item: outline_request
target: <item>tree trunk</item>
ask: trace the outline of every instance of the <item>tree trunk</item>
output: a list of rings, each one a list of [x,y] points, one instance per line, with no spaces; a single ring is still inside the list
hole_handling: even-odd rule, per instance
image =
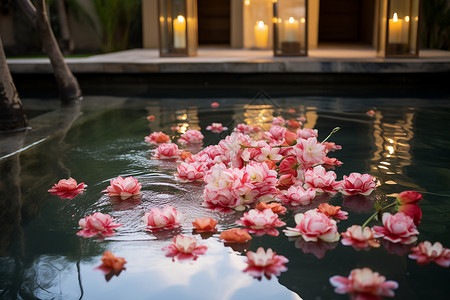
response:
[[[30,0],[17,0],[18,5],[24,13],[37,28],[42,44],[44,50],[47,54],[51,62],[56,81],[60,94],[61,100],[64,102],[72,102],[70,101],[81,99],[82,95],[77,79],[73,75],[65,61],[52,30],[48,18],[46,0],[36,0],[36,10]]]
[[[28,122],[22,106],[22,103],[20,99],[11,76],[9,68],[6,62],[6,57],[3,48],[2,42],[0,36],[0,131],[8,131],[25,130],[28,126]]]
[[[72,52],[74,47],[73,42],[71,38],[66,9],[64,0],[57,0],[57,7],[59,23],[61,30],[61,44],[62,50],[64,54],[70,53]]]

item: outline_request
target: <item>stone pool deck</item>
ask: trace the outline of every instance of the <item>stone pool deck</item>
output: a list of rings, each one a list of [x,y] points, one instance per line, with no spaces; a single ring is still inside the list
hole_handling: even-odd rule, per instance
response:
[[[206,48],[200,48],[196,57],[173,57],[167,58],[159,57],[159,50],[145,49],[136,49],[81,58],[68,58],[67,62],[74,73],[132,74],[147,73],[310,73],[331,73],[335,74],[344,73],[363,73],[367,74],[388,73],[450,73],[450,51],[430,50],[421,50],[419,58],[392,58],[388,59],[377,57],[374,49],[368,48],[355,48],[330,47],[309,50],[308,57],[274,57],[272,51],[236,49]],[[8,64],[13,74],[43,74],[52,72],[48,59],[8,59]]]

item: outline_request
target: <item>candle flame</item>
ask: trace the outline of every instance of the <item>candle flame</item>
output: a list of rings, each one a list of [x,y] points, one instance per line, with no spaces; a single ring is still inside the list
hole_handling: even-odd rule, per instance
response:
[[[394,13],[393,16],[393,22],[398,22],[398,17],[397,13]]]
[[[288,21],[290,22],[288,23],[294,23],[295,19],[292,17],[290,17]]]
[[[250,5],[250,0],[245,0],[244,3],[246,6]]]
[[[409,16],[405,16],[405,22],[409,22],[410,21],[410,17]]]
[[[305,18],[301,18],[300,21],[301,23],[305,23],[306,19],[305,21]]]
[[[264,28],[264,24],[265,25],[263,21],[259,21],[258,23],[258,27],[260,28]]]
[[[178,15],[177,18],[178,22],[182,23],[186,20],[185,19],[182,15]]]

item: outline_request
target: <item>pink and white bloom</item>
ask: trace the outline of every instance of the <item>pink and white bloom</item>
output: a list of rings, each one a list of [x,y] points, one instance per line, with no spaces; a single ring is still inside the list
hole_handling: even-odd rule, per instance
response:
[[[163,228],[168,229],[173,228],[179,225],[178,213],[174,207],[167,205],[162,211],[157,208],[153,208],[148,212],[145,213],[142,219],[143,221],[150,230],[159,229]]]
[[[274,117],[272,123],[272,125],[277,125],[284,126],[286,122],[284,118],[280,117]]]
[[[224,127],[221,123],[213,123],[205,128],[207,129],[205,130],[209,130],[213,132],[214,133],[220,133],[224,131],[228,130],[228,127]]]
[[[315,198],[316,194],[316,190],[312,188],[309,188],[305,190],[302,186],[290,186],[286,191],[282,191],[282,193],[278,195],[277,194],[277,199],[281,200],[284,205],[296,206],[301,205],[308,205]]]
[[[269,130],[269,132],[265,132],[264,136],[270,139],[278,141],[283,141],[285,137],[287,130],[286,128],[278,125],[273,125]]]
[[[120,197],[122,201],[129,198],[133,198],[135,199],[140,197],[141,193],[140,191],[142,187],[138,180],[131,176],[123,178],[120,175],[116,178],[110,180],[110,186],[101,192],[107,192],[109,197]]]
[[[431,262],[435,262],[439,266],[448,268],[450,265],[450,249],[444,248],[442,244],[438,242],[432,244],[428,241],[419,243],[416,247],[411,248],[412,253],[407,257],[417,260],[418,265],[423,265],[427,264]]]
[[[260,130],[262,129],[258,126],[251,126],[244,123],[241,123],[237,125],[236,126],[234,129],[235,132],[237,132],[245,134],[250,134],[258,132],[262,131]]]
[[[162,132],[154,132],[147,136],[145,137],[145,141],[150,144],[155,144],[170,143],[170,137]]]
[[[315,242],[319,240],[319,239],[328,242],[333,242],[338,241],[340,236],[337,229],[336,221],[331,219],[324,214],[315,210],[309,210],[304,213],[300,213],[295,215],[294,219],[296,224],[297,224],[295,228],[287,227],[286,230],[283,230],[287,236],[302,236],[303,239],[308,242],[311,241]]]
[[[277,173],[275,170],[271,170],[266,163],[260,163],[252,161],[244,168],[250,179],[250,183],[254,186],[254,190],[258,191],[258,195],[257,197],[260,201],[264,201],[266,199],[272,200],[274,196],[278,193],[278,189],[276,187],[278,182],[277,177]]]
[[[271,275],[278,276],[283,272],[287,270],[287,266],[283,265],[289,262],[287,258],[281,255],[277,255],[270,247],[266,252],[262,247],[259,247],[256,252],[248,251],[246,252],[248,265],[244,271],[245,272],[256,278],[260,278],[263,274],[266,278],[270,279]]]
[[[377,272],[373,272],[370,268],[364,268],[362,269],[353,269],[348,278],[346,277],[336,275],[330,278],[330,282],[335,288],[336,293],[340,294],[353,293],[356,299],[381,299],[381,297],[394,297],[394,292],[393,290],[398,288],[398,283],[394,281],[386,281],[386,278]]]
[[[176,144],[171,143],[169,144],[162,144],[157,147],[154,152],[152,158],[153,159],[163,160],[168,159],[179,159],[182,153],[182,152],[178,147]]]
[[[181,182],[198,181],[203,180],[204,177],[206,172],[206,166],[203,164],[199,162],[196,161],[192,163],[187,163],[183,162],[179,165],[177,167],[177,173],[173,174],[176,180]]]
[[[342,194],[346,195],[350,195],[361,194],[367,196],[372,193],[372,192],[376,187],[376,183],[374,177],[368,174],[362,174],[354,172],[349,175],[348,177],[344,175],[343,180],[339,183],[341,183],[341,190]]]
[[[59,183],[55,183],[52,188],[47,191],[52,194],[57,196],[62,199],[72,199],[79,194],[86,190],[87,185],[83,182],[79,184],[78,185],[76,180],[72,178],[68,178],[70,179],[62,179],[57,182]]]
[[[410,244],[416,241],[419,233],[414,223],[413,219],[409,216],[400,212],[393,215],[389,213],[384,213],[382,217],[382,222],[384,227],[380,226],[374,226],[373,229],[375,233],[375,238],[382,238],[387,240],[393,243]]]
[[[195,237],[185,236],[180,234],[175,236],[172,244],[166,247],[161,250],[167,251],[165,256],[176,258],[181,261],[182,260],[196,260],[198,256],[206,253],[207,247],[206,245],[198,245]]]
[[[325,168],[321,166],[317,166],[312,169],[306,170],[304,174],[305,187],[317,189],[316,190],[317,193],[335,193],[339,187],[339,183],[335,181],[336,177],[336,173],[332,171],[327,172]]]
[[[276,162],[281,160],[283,156],[279,154],[280,152],[280,148],[273,148],[267,145],[267,146],[260,148],[260,154],[255,157],[255,161],[259,162],[268,161],[272,161]]]
[[[274,236],[278,236],[279,232],[273,227],[280,227],[286,225],[286,223],[280,220],[277,214],[273,212],[271,208],[267,208],[262,211],[256,209],[252,209],[245,213],[244,212],[244,216],[235,222],[236,224],[248,227],[250,227],[249,232],[252,233],[261,233],[263,232]]]
[[[311,137],[317,138],[318,136],[318,130],[316,129],[311,129],[305,128],[303,129],[298,129],[296,133],[298,137],[299,138],[304,139],[313,138]]]
[[[82,229],[76,234],[84,237],[92,237],[97,235],[101,235],[105,237],[113,236],[115,233],[114,229],[123,225],[114,223],[114,219],[110,215],[99,213],[101,212],[97,212],[84,218],[79,220],[79,225]]]
[[[334,219],[338,221],[340,220],[344,220],[348,219],[348,212],[342,211],[340,206],[334,206],[327,203],[321,203],[316,210],[323,213],[329,217]]]
[[[326,155],[325,146],[317,141],[316,137],[311,137],[307,139],[299,138],[297,140],[297,144],[293,146],[293,153],[296,157],[301,169],[306,169],[312,167],[317,164],[322,164],[323,159]]]
[[[325,145],[327,153],[330,152],[332,152],[336,150],[341,150],[342,148],[342,146],[341,145],[337,145],[333,142],[324,142],[323,145]]]
[[[371,228],[367,227],[363,228],[358,225],[353,225],[348,228],[346,232],[341,233],[342,238],[341,240],[342,244],[348,246],[352,246],[356,249],[364,249],[370,247],[378,248],[380,245],[378,241],[374,237],[374,232]]]
[[[203,141],[204,136],[202,134],[199,130],[188,130],[183,134],[182,134],[178,140],[178,143],[183,144],[191,144],[202,143]]]

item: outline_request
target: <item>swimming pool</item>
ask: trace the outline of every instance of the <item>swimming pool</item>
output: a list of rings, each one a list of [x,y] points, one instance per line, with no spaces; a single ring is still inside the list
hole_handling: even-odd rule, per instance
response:
[[[240,123],[256,123],[267,128],[275,115],[288,119],[301,116],[307,119],[305,127],[318,129],[320,141],[337,126],[342,129],[329,140],[344,147],[332,155],[345,164],[335,169],[338,179],[353,172],[370,173],[380,184],[372,195],[363,201],[345,197],[338,193],[325,200],[349,212],[349,218],[338,223],[339,233],[353,224],[362,224],[373,212],[373,201],[408,189],[425,193],[420,205],[423,215],[419,229],[419,241],[439,241],[446,247],[450,246],[449,224],[450,215],[449,160],[450,134],[446,127],[450,114],[450,104],[447,100],[410,98],[276,97],[262,91],[253,97],[201,99],[194,98],[88,97],[78,106],[57,109],[51,112],[45,110],[30,123],[40,134],[24,137],[24,146],[34,139],[32,147],[0,160],[2,199],[0,266],[0,293],[4,298],[77,299],[129,298],[142,299],[161,297],[171,299],[349,299],[348,295],[337,295],[328,279],[335,275],[347,276],[353,268],[368,267],[400,285],[395,291],[395,299],[445,299],[450,292],[448,270],[433,263],[421,267],[407,256],[408,249],[385,244],[376,249],[358,251],[341,243],[312,244],[290,239],[278,228],[280,236],[254,236],[251,241],[234,250],[219,240],[220,232],[238,226],[234,222],[244,214],[240,211],[225,213],[210,210],[201,206],[204,183],[179,183],[172,177],[178,163],[151,159],[151,148],[143,139],[153,131],[163,131],[176,139],[181,132],[172,130],[171,126],[201,130],[204,135],[204,146],[218,143],[226,134],[215,134],[204,129],[215,121],[231,128]],[[245,251],[256,251],[257,247],[270,248],[289,259],[287,270],[278,277],[256,279],[245,272]],[[113,216],[116,222],[123,224],[114,236],[102,239],[77,237],[78,220],[98,211]],[[191,262],[172,261],[161,249],[169,245],[176,234],[196,235],[200,243],[208,246],[207,252]],[[101,192],[109,185],[109,181],[119,175],[136,177],[142,185],[142,199],[134,201],[114,202]],[[148,231],[141,220],[145,212],[155,207],[162,208],[166,205],[173,205],[181,216],[181,227],[155,232]],[[58,179],[71,177],[88,185],[87,190],[71,200],[59,198],[46,192]],[[126,270],[108,279],[98,270],[103,252],[109,250],[126,260]],[[197,217],[209,216],[218,220],[218,233],[201,237],[193,233],[192,221]],[[289,210],[281,219],[294,228],[294,215],[316,207],[325,199],[316,199],[309,205]],[[221,105],[214,109],[209,105],[215,100]],[[149,114],[156,117],[152,123],[145,119]],[[374,110],[374,116],[366,115],[369,110]]]

